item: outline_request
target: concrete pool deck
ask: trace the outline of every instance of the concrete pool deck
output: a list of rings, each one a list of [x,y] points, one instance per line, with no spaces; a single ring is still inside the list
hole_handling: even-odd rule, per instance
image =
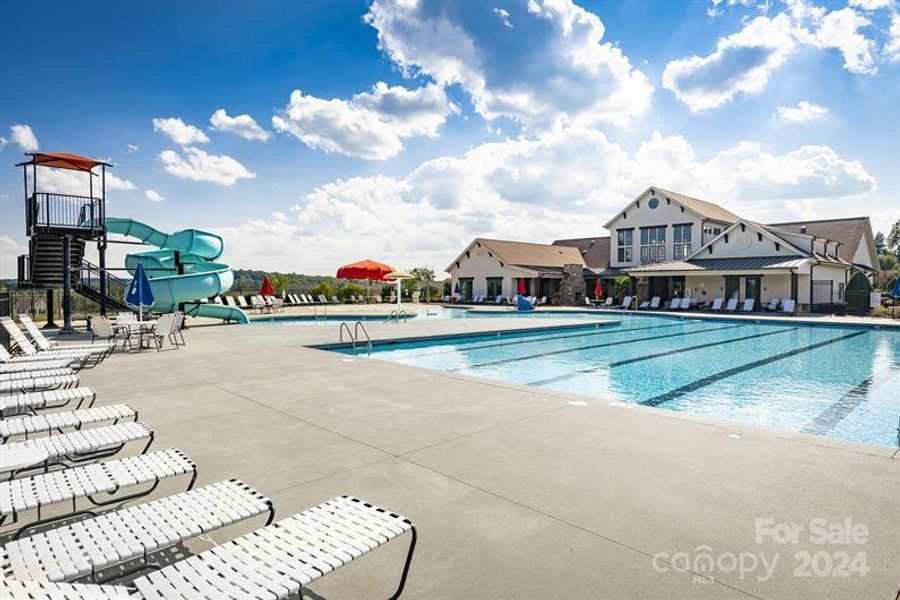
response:
[[[678,599],[685,598],[895,598],[900,584],[900,454],[895,450],[705,419],[685,413],[619,404],[312,349],[306,346],[338,341],[338,322],[314,326],[258,325],[191,328],[183,350],[114,355],[99,368],[81,373],[83,384],[97,388],[99,404],[129,402],[158,433],[154,448],[179,447],[198,463],[201,483],[238,476],[273,498],[281,517],[341,493],[351,493],[409,516],[420,530],[419,542],[405,597]],[[315,596],[329,599],[386,596],[396,583],[407,546],[400,540],[314,585]],[[413,320],[404,324],[366,323],[373,339],[584,324],[584,320]],[[809,522],[816,517],[830,525],[861,524],[852,543],[818,544]],[[864,554],[869,573],[838,576],[843,553]],[[828,558],[832,567],[803,570],[803,552]],[[795,536],[780,544],[768,532],[773,524],[794,527]],[[712,572],[702,567],[704,555],[716,562]],[[211,537],[219,543],[231,536],[221,533]]]

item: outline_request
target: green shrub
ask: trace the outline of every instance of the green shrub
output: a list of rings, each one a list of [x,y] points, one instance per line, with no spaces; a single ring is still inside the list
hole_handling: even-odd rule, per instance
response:
[[[352,283],[345,283],[339,287],[336,294],[342,302],[349,301],[351,296],[365,296],[367,292],[366,288],[360,285]]]
[[[862,272],[857,272],[850,280],[847,286],[847,291],[871,291],[872,287],[871,283],[867,277]]]
[[[330,300],[332,296],[336,295],[334,285],[332,281],[326,279],[309,289],[309,294],[316,298],[319,295],[323,295]]]

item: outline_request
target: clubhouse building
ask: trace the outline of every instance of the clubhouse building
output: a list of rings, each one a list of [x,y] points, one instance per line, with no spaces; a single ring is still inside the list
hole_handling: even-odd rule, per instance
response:
[[[717,204],[651,186],[604,224],[610,235],[573,239],[563,239],[544,244],[476,238],[446,268],[452,279],[452,288],[463,302],[483,295],[490,303],[497,297],[514,297],[523,280],[527,295],[546,298],[552,304],[583,305],[583,296],[592,296],[598,278],[605,295],[612,294],[615,280],[628,275],[631,290],[641,301],[658,295],[663,303],[677,297],[691,296],[698,304],[709,304],[716,298],[754,298],[758,307],[775,298],[793,298],[803,311],[817,306],[843,304],[847,282],[857,271],[870,275],[879,265],[869,217],[762,224],[744,219]]]

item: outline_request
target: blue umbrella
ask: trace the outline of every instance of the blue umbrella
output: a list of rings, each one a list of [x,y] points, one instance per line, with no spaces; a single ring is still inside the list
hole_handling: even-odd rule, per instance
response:
[[[128,305],[139,307],[140,320],[142,321],[142,310],[144,306],[151,306],[154,302],[154,298],[149,281],[145,273],[143,266],[140,262],[137,267],[132,281],[126,295],[125,300]]]
[[[897,277],[895,280],[893,289],[892,294],[895,297],[900,297],[900,277]]]
[[[455,285],[455,288],[454,293],[457,295],[461,294],[460,293],[460,286],[458,280]]]

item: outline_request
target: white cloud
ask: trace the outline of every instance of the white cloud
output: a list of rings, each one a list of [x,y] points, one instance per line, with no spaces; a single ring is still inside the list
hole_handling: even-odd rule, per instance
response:
[[[827,108],[807,101],[800,101],[795,107],[781,106],[777,107],[777,118],[784,123],[800,123],[818,120],[825,118],[829,112]]]
[[[238,161],[228,155],[213,155],[194,147],[186,147],[184,151],[184,157],[174,150],[164,150],[157,156],[166,171],[178,177],[191,180],[214,183],[225,186],[233,185],[240,179],[251,179],[256,177],[255,173],[250,172]]]
[[[874,11],[892,7],[894,4],[894,0],[849,0],[848,6],[859,8],[868,11]]]
[[[15,278],[17,275],[17,257],[28,252],[28,247],[24,244],[20,244],[13,239],[5,235],[0,235],[0,278]]]
[[[63,193],[87,196],[93,193],[93,197],[99,197],[101,193],[101,182],[99,177],[95,176],[90,179],[87,173],[78,171],[50,168],[41,168],[38,172],[38,191],[53,193]],[[131,191],[137,189],[134,183],[125,178],[121,178],[114,174],[111,170],[107,169],[106,174],[106,190],[125,191]]]
[[[126,153],[131,154],[136,152],[140,150],[138,145],[129,143],[126,147]]]
[[[371,160],[383,160],[399,154],[403,147],[403,139],[412,136],[436,136],[439,128],[456,109],[441,86],[432,83],[416,89],[388,85],[380,81],[368,92],[357,94],[351,100],[333,99],[327,100],[303,94],[299,89],[291,94],[289,104],[271,120],[276,130],[293,135],[310,147],[330,152],[336,152]]]
[[[862,33],[860,29],[871,25],[871,21],[852,8],[849,7],[827,13],[813,34],[810,40],[813,45],[822,49],[836,49],[841,52],[844,59],[844,68],[852,73],[861,74],[873,74],[877,72],[877,68],[875,64],[875,42]]]
[[[238,266],[329,273],[338,265],[353,259],[354,248],[360,248],[401,269],[426,264],[442,269],[459,249],[477,235],[534,241],[601,234],[601,224],[648,185],[657,185],[693,194],[720,203],[751,219],[772,220],[796,217],[808,201],[816,204],[819,216],[841,210],[841,202],[873,191],[876,183],[859,162],[843,158],[827,146],[803,146],[786,153],[774,153],[757,144],[742,142],[707,159],[700,158],[685,137],[653,134],[632,155],[596,129],[578,127],[547,133],[538,138],[523,138],[478,145],[461,156],[429,160],[401,177],[376,176],[334,180],[303,196],[287,217],[283,214],[218,231],[226,237],[226,261]]]
[[[145,189],[145,197],[150,200],[154,202],[162,202],[165,198],[159,193],[152,189]]]
[[[508,28],[514,28],[509,19],[509,12],[505,9],[494,7],[493,12],[500,18],[502,23]]]
[[[900,60],[900,13],[893,13],[889,33],[890,38],[886,43],[884,49],[885,54],[889,60],[897,62],[896,61]]]
[[[705,57],[693,56],[668,62],[663,73],[663,86],[671,91],[693,111],[702,111],[718,107],[730,101],[738,94],[757,94],[765,88],[773,72],[782,66],[796,45],[791,29],[791,21],[785,13],[772,18],[760,15],[748,23],[741,31],[719,40],[715,52]]]
[[[262,128],[250,115],[244,114],[230,117],[224,109],[217,109],[210,118],[212,129],[219,131],[232,133],[248,140],[268,141],[272,135],[270,132]]]
[[[199,143],[205,143],[210,141],[204,132],[195,126],[186,123],[179,118],[174,118],[155,118],[152,120],[154,131],[163,133],[176,143],[183,146]]]
[[[379,48],[408,75],[426,74],[442,85],[459,84],[470,96],[476,111],[487,120],[506,116],[532,128],[545,128],[568,123],[587,124],[601,121],[622,124],[647,111],[653,90],[644,74],[635,69],[617,46],[604,40],[605,28],[599,17],[567,0],[520,0],[504,4],[504,16],[483,0],[460,0],[453,2],[442,0],[374,0],[364,20],[377,30]]]
[[[39,148],[39,142],[31,127],[25,124],[17,124],[11,126],[11,132],[10,141],[16,143],[21,148],[23,152],[36,152]]]
[[[737,96],[758,94],[766,88],[773,74],[783,67],[789,57],[800,47],[840,51],[844,61],[843,68],[855,74],[870,75],[877,73],[876,54],[876,42],[864,31],[873,24],[870,19],[851,7],[830,11],[807,0],[784,0],[787,8],[773,17],[759,16],[746,23],[740,31],[718,40],[715,52],[706,56],[692,56],[671,61],[665,66],[662,83],[694,112],[716,108],[732,100]],[[712,5],[712,10],[720,11],[720,2]],[[748,3],[728,1],[728,5]]]

